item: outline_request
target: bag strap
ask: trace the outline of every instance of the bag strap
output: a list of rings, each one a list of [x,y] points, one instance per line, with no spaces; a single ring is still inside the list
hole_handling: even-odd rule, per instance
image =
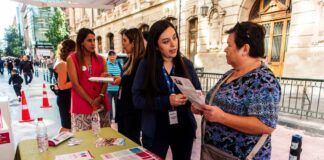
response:
[[[263,134],[260,138],[259,140],[252,150],[246,158],[246,160],[252,160],[253,158],[257,153],[263,145],[268,137],[270,135],[268,134]]]
[[[215,89],[211,95],[210,99],[208,104],[211,105],[214,98],[216,94],[220,88],[221,85],[231,76],[233,72],[232,72],[218,84]],[[204,144],[206,143],[204,143],[205,129],[206,121],[203,115],[201,125],[201,143]]]
[[[266,140],[269,135],[270,134],[263,134],[260,138],[257,143],[253,148],[252,150],[246,158],[246,160],[252,160],[253,158],[263,145],[264,144]],[[211,95],[209,102],[209,105],[211,105],[215,96],[220,88],[220,87],[224,82],[228,80],[228,79],[232,74],[234,72],[232,72],[218,84],[215,89]],[[205,129],[206,121],[204,117],[202,117],[201,128],[201,143],[204,144]]]

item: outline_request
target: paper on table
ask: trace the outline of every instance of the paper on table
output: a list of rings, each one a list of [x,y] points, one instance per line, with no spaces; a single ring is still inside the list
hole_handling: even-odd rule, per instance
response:
[[[205,104],[205,97],[202,93],[201,90],[196,90],[195,88],[189,79],[181,77],[175,76],[171,76],[171,77],[173,81],[182,93],[183,94],[193,103],[199,104],[194,106],[198,107],[196,108],[201,110],[202,108],[199,106]]]
[[[55,160],[93,160],[94,157],[91,155],[89,151],[80,151],[82,152],[71,153],[69,154],[59,155],[55,157]]]
[[[90,76],[89,81],[98,82],[113,82],[114,80],[114,78],[112,77],[91,77]]]

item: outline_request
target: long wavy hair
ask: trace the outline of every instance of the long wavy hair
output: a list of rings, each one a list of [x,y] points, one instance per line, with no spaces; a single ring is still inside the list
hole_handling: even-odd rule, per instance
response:
[[[82,28],[78,31],[76,43],[77,48],[76,55],[79,66],[81,66],[84,64],[84,59],[85,55],[84,48],[82,45],[82,44],[86,38],[89,34],[95,35],[95,33],[91,30],[87,28]],[[91,57],[94,57],[97,61],[98,59],[98,58],[95,52],[92,52],[91,55]],[[81,70],[82,67],[80,67]]]
[[[133,52],[130,54],[127,61],[123,67],[124,73],[126,75],[130,75],[135,72],[136,72],[137,65],[140,59],[144,56],[145,52],[145,50],[142,33],[141,33],[139,29],[135,28],[132,28],[127,30],[122,34],[125,35],[129,40],[129,42],[134,44]]]
[[[152,26],[149,32],[149,36],[146,50],[145,55],[145,59],[147,63],[147,68],[143,89],[147,97],[147,98],[152,99],[153,96],[163,93],[165,93],[168,91],[161,90],[161,86],[163,85],[164,81],[162,70],[163,62],[162,54],[159,49],[158,42],[159,39],[161,35],[166,29],[170,27],[174,29],[176,33],[176,36],[178,40],[178,48],[177,53],[175,58],[173,58],[173,63],[175,66],[175,75],[181,77],[190,78],[190,76],[187,70],[181,54],[179,50],[179,37],[173,24],[166,20],[161,20],[156,22],[152,25]]]

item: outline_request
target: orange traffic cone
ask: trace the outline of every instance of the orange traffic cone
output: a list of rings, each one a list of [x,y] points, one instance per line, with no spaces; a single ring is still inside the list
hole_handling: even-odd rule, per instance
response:
[[[34,120],[35,119],[31,119],[28,108],[26,99],[24,91],[22,89],[21,94],[22,102],[21,100],[22,108],[22,120],[19,121],[20,123],[25,122],[29,122]]]
[[[43,93],[42,104],[41,108],[49,108],[53,106],[49,105],[49,100],[48,99],[46,90],[44,90]]]

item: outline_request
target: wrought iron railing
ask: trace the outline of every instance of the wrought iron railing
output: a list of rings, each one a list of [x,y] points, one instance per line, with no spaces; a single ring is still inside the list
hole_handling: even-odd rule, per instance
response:
[[[282,77],[278,79],[281,86],[281,92],[282,92],[280,105],[280,112],[282,112],[297,115],[301,118],[305,117],[307,119],[309,118],[324,119],[324,80],[312,79],[304,79],[296,78]],[[197,69],[197,73],[201,83],[203,92],[205,93],[209,91],[217,82],[222,76],[222,74],[216,73],[212,73],[200,72]]]

